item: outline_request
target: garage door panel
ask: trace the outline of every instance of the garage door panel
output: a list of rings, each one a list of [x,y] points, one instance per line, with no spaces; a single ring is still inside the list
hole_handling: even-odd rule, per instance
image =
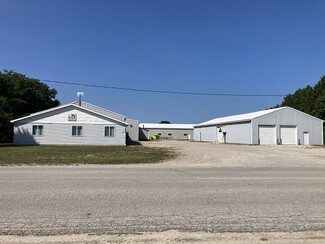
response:
[[[280,135],[281,143],[285,145],[293,145],[297,144],[297,131],[295,126],[280,126]]]
[[[275,126],[261,126],[263,125],[259,126],[259,143],[262,144],[276,144],[276,131]]]

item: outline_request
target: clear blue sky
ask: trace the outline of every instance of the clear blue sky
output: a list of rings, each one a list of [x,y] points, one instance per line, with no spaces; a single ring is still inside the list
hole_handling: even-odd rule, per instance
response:
[[[315,85],[321,76],[325,75],[325,0],[319,0],[146,0],[101,0],[44,0],[34,1],[0,0],[0,69],[13,70],[34,78],[145,89],[168,90],[191,92],[235,93],[250,94],[288,94],[307,85]],[[168,120],[174,123],[199,123],[216,117],[261,110],[282,102],[282,97],[210,97],[140,93],[93,88],[89,88],[47,83],[52,88],[57,89],[60,102],[64,104],[76,100],[76,91],[84,91],[86,101],[112,110],[143,122],[158,122],[162,120]]]

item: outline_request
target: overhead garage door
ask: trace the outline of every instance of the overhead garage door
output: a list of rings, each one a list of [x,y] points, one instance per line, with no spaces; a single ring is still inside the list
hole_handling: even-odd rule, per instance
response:
[[[294,126],[280,126],[280,132],[281,144],[297,144],[296,134],[296,127]]]
[[[270,126],[260,125],[259,128],[259,143],[262,144],[276,144],[276,133],[275,126]]]

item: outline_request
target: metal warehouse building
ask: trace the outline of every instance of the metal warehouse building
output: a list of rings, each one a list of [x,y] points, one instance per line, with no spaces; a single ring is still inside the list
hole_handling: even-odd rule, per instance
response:
[[[147,123],[140,123],[139,126],[139,139],[142,140],[150,140],[151,136],[157,135],[162,139],[188,140],[193,139],[193,124],[167,124]]]
[[[256,112],[237,115],[219,118],[214,119],[194,126],[194,141],[204,141],[224,143],[259,144],[290,144],[297,145],[301,144],[308,145],[323,145],[323,120],[317,118],[310,115],[289,107],[283,107],[279,108],[271,109]]]

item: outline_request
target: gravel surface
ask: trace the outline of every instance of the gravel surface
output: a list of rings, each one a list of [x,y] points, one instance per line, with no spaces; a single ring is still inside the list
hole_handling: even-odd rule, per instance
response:
[[[149,146],[167,146],[175,148],[180,156],[172,161],[157,164],[105,166],[21,166],[0,168],[0,236],[0,242],[13,243],[33,239],[36,244],[39,239],[50,244],[52,239],[45,239],[49,235],[63,239],[53,242],[78,243],[78,237],[89,243],[106,242],[108,237],[113,242],[138,242],[142,243],[161,242],[213,242],[217,240],[221,242],[227,238],[235,243],[237,239],[248,242],[268,240],[292,240],[296,243],[309,241],[324,242],[325,218],[325,151],[323,147],[284,146],[250,146],[171,141],[145,142]],[[17,237],[12,235],[26,236]]]

